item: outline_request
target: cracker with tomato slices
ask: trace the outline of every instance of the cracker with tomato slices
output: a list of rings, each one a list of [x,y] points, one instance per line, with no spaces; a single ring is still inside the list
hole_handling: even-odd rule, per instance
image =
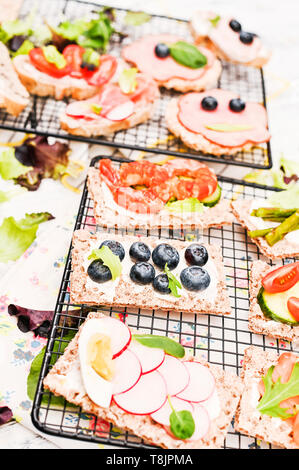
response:
[[[215,155],[232,155],[242,151],[247,151],[257,145],[269,141],[270,135],[268,130],[266,110],[262,104],[251,102],[244,102],[236,93],[220,89],[214,89],[200,93],[188,93],[178,98],[171,99],[167,107],[165,117],[167,126],[170,132],[181,139],[186,146],[203,153]]]
[[[284,339],[290,341],[295,341],[299,339],[299,326],[294,326],[274,320],[264,315],[258,302],[257,296],[262,286],[262,279],[270,272],[277,268],[277,267],[270,266],[264,262],[257,260],[252,263],[251,268],[249,293],[250,295],[250,304],[248,318],[248,329],[254,333],[261,334],[280,339]]]
[[[280,240],[272,246],[269,245],[265,238],[261,237],[257,237],[250,240],[258,246],[263,255],[273,260],[276,259],[290,258],[299,256],[299,243],[290,240],[286,237]],[[258,229],[259,227],[255,225],[254,218],[250,215],[252,211],[252,200],[241,200],[233,201],[231,203],[231,208],[234,215],[240,224],[248,231],[253,231]]]
[[[269,368],[276,365],[278,361],[278,354],[273,350],[264,351],[260,348],[253,346],[249,346],[245,351],[241,376],[244,382],[244,388],[235,417],[234,426],[236,430],[246,435],[260,439],[277,446],[292,449],[298,448],[292,437],[292,426],[280,418],[274,418],[265,414],[261,414],[256,408],[258,404],[259,396],[258,385],[261,380],[266,374]]]
[[[166,243],[179,252],[179,263],[172,272],[179,282],[181,273],[188,265],[185,259],[185,251],[192,243],[174,239],[172,240],[154,237],[141,237],[125,235],[124,237],[112,233],[100,232],[94,235],[84,230],[76,230],[73,237],[72,262],[72,271],[70,279],[70,298],[72,303],[80,304],[97,305],[105,304],[114,306],[162,310],[167,311],[206,314],[227,315],[231,314],[231,305],[226,283],[223,261],[220,247],[199,243],[206,248],[208,255],[208,262],[202,267],[207,271],[210,278],[210,283],[201,290],[188,290],[181,285],[177,296],[170,294],[165,295],[154,289],[152,281],[146,284],[139,284],[130,278],[130,271],[134,264],[129,254],[130,246],[137,241],[143,241],[149,248],[151,253],[159,244]],[[114,240],[122,244],[125,248],[125,256],[121,263],[121,273],[116,280],[101,283],[93,282],[88,273],[88,268],[91,263],[89,257],[93,250],[98,248],[106,240]],[[155,276],[164,273],[151,259],[147,261],[155,268]]]
[[[192,440],[184,440],[176,438],[167,431],[166,427],[153,420],[150,415],[137,415],[122,410],[113,400],[108,408],[101,407],[93,402],[87,394],[80,375],[79,348],[79,340],[86,322],[103,317],[101,312],[91,312],[74,338],[67,347],[64,353],[52,368],[44,380],[44,387],[56,395],[62,396],[69,402],[81,407],[84,412],[93,414],[99,419],[107,421],[123,431],[127,431],[141,438],[147,443],[164,448],[175,449],[210,448],[221,448],[241,395],[243,388],[243,384],[240,378],[230,371],[225,371],[218,366],[207,363],[203,359],[191,356],[186,357],[182,360],[190,362],[194,361],[208,368],[208,372],[213,375],[215,382],[215,391],[218,397],[216,401],[219,405],[218,412],[215,408],[215,400],[212,411],[217,414],[211,419],[208,432],[203,437]],[[140,331],[130,330],[134,333],[140,333]],[[102,436],[106,435],[104,430]]]

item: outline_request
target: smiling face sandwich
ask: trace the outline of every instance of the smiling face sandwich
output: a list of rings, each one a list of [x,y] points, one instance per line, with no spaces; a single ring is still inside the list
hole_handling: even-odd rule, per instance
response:
[[[123,322],[94,312],[89,314],[75,337],[44,380],[44,387],[57,395],[62,395],[68,401],[82,407],[83,412],[92,413],[101,418],[124,430],[132,433],[153,445],[171,449],[214,448],[221,447],[238,403],[243,388],[242,381],[234,374],[194,357],[186,357],[184,347],[167,337],[141,334],[130,330]]]

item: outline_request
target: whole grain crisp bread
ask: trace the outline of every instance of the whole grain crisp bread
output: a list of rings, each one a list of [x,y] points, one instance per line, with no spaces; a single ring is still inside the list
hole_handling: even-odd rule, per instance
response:
[[[175,229],[183,227],[195,227],[201,229],[212,227],[219,227],[231,224],[234,218],[230,206],[230,200],[221,199],[214,207],[208,208],[202,213],[192,212],[194,213],[172,213],[166,209],[157,214],[139,215],[126,210],[112,202],[108,199],[106,193],[109,188],[105,187],[98,170],[94,168],[90,168],[88,172],[88,186],[89,192],[94,203],[94,214],[97,224],[107,227],[126,227],[130,229],[138,228],[145,229],[171,228]]]
[[[243,369],[241,375],[245,387],[236,413],[235,422],[235,429],[244,434],[263,440],[280,447],[293,449],[298,448],[292,438],[292,428],[288,423],[278,418],[273,418],[267,415],[260,413],[256,408],[259,399],[258,384],[263,376],[265,376],[269,367],[276,364],[278,360],[278,356],[275,351],[264,351],[260,348],[252,346],[245,350],[243,365]]]
[[[215,378],[220,405],[220,411],[217,417],[212,420],[208,434],[203,438],[197,441],[184,441],[172,438],[162,426],[152,420],[150,416],[140,416],[129,414],[119,408],[116,404],[112,403],[108,409],[102,408],[92,402],[86,393],[81,378],[78,354],[78,341],[83,324],[74,338],[70,343],[63,354],[58,360],[44,380],[44,387],[56,395],[61,395],[69,402],[81,407],[84,412],[93,414],[124,430],[130,432],[143,439],[148,443],[165,448],[175,449],[208,448],[218,448],[222,446],[228,429],[239,401],[244,386],[241,379],[230,371],[223,371],[220,367],[209,364],[198,358],[190,357],[183,360],[195,360],[207,366]],[[98,318],[104,316],[99,312],[91,312],[85,322],[92,318]]]
[[[299,244],[291,242],[284,238],[271,247],[264,238],[260,237],[256,238],[251,239],[259,248],[262,253],[267,257],[271,259],[279,259],[289,257],[294,257],[299,256]],[[231,202],[231,206],[233,213],[242,226],[248,230],[256,230],[257,228],[252,221],[250,217],[251,208],[252,200],[239,200]]]
[[[267,335],[275,338],[288,340],[291,341],[295,341],[299,339],[299,326],[293,326],[272,320],[264,315],[257,301],[257,295],[261,286],[261,280],[266,274],[277,267],[270,266],[264,262],[258,260],[253,262],[251,266],[251,270],[249,290],[250,296],[250,305],[248,319],[248,329],[254,333]]]
[[[130,280],[129,271],[125,273],[125,268],[129,263],[133,265],[128,253],[130,245],[137,241],[143,241],[142,237],[127,236],[123,237],[110,233],[108,234],[104,232],[93,235],[85,230],[74,231],[72,255],[72,272],[70,278],[70,299],[72,303],[92,305],[106,305],[122,307],[135,307],[140,308],[184,312],[190,313],[231,314],[231,307],[228,292],[226,288],[224,268],[220,247],[205,245],[208,251],[211,268],[217,270],[217,282],[215,282],[215,291],[206,296],[204,291],[200,294],[182,289],[180,298],[169,295],[158,294],[153,288],[151,284],[140,286]],[[93,248],[98,248],[102,242],[107,239],[116,240],[127,245],[126,258],[122,261],[123,271],[116,286],[107,283],[99,284],[92,282],[87,273],[86,265],[92,263],[87,259]],[[162,239],[151,237],[146,237],[145,242],[151,250],[161,243],[169,243],[183,256],[182,251],[191,243],[179,240]],[[159,272],[156,267],[156,275]]]

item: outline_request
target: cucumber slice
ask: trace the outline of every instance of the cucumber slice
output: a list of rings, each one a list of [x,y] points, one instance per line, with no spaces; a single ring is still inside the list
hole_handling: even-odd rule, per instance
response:
[[[219,185],[218,185],[216,189],[212,195],[200,201],[201,202],[206,206],[211,207],[215,206],[217,204],[221,197],[221,189]]]
[[[288,290],[284,292],[271,294],[265,291],[263,287],[261,287],[257,296],[257,299],[260,307],[265,316],[275,321],[292,325],[299,325],[299,323],[292,316],[289,311],[287,306],[287,302],[290,297],[299,297],[299,283]]]

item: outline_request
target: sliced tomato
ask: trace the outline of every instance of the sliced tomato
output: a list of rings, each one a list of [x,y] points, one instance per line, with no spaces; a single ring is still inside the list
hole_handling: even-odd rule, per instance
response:
[[[288,299],[287,306],[289,311],[296,321],[299,321],[299,298],[295,297],[291,297]]]
[[[69,74],[70,70],[68,65],[61,69],[57,68],[55,64],[48,62],[44,55],[42,48],[35,48],[29,51],[29,56],[30,62],[40,71],[49,75],[56,78],[60,78]]]
[[[72,44],[68,46],[63,50],[63,54],[69,67],[70,71],[70,76],[77,78],[83,78],[84,75],[81,68],[82,59],[85,49],[79,45]]]
[[[99,170],[102,176],[106,181],[109,187],[111,185],[115,187],[119,186],[121,182],[120,179],[118,171],[112,166],[112,163],[110,159],[101,159],[99,163]]]
[[[159,199],[149,190],[136,190],[130,187],[119,187],[114,193],[114,199],[117,204],[125,208],[130,211],[141,214],[152,214],[160,212],[164,208],[164,203]]]
[[[100,58],[100,65],[98,69],[93,72],[88,71],[84,71],[84,77],[89,84],[93,86],[99,87],[109,82],[115,73],[117,68],[117,61],[115,57],[108,55],[102,55]]]
[[[275,293],[282,292],[286,291],[295,285],[299,280],[299,261],[286,265],[276,269],[268,273],[262,280],[262,284],[265,290],[270,293]]]
[[[281,383],[287,383],[290,378],[295,363],[299,361],[299,358],[297,354],[290,352],[286,352],[281,354],[275,367],[272,374],[272,381],[275,383],[280,377]],[[262,396],[265,390],[264,383],[262,378],[258,386],[259,391]]]

